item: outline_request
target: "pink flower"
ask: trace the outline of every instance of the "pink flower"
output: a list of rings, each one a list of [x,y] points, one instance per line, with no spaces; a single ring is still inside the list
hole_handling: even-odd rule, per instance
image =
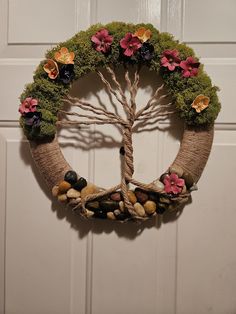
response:
[[[184,179],[179,178],[177,174],[173,173],[169,174],[171,175],[166,175],[164,179],[164,189],[166,193],[170,193],[177,194],[181,193],[183,187],[185,183]]]
[[[200,63],[192,57],[188,57],[185,61],[181,61],[180,66],[183,69],[182,73],[183,77],[189,77],[196,76],[198,74],[198,70]]]
[[[124,38],[123,37],[120,41],[120,45],[124,50],[125,48],[124,55],[129,57],[133,55],[142,45],[139,39],[135,36],[130,33],[127,33]]]
[[[178,57],[179,55],[179,51],[175,49],[173,50],[169,50],[169,49],[164,51],[161,60],[161,66],[166,67],[170,70],[168,71],[173,71],[174,69],[180,65],[180,58]]]
[[[94,44],[96,50],[100,52],[106,53],[110,50],[113,39],[114,38],[110,35],[109,34],[107,29],[101,29],[101,30],[96,33],[96,34],[91,37],[91,40]]]
[[[32,112],[36,112],[36,107],[38,104],[38,100],[36,99],[34,99],[30,97],[29,97],[25,99],[21,104],[19,108],[19,112],[23,115],[25,115],[27,113]]]

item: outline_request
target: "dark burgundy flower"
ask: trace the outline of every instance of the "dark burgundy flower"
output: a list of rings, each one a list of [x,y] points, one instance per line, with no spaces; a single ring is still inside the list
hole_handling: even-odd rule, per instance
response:
[[[142,45],[139,39],[131,33],[127,33],[124,38],[123,37],[120,41],[120,45],[124,50],[124,55],[128,57],[131,57]]]
[[[38,128],[40,126],[41,122],[41,116],[42,118],[41,112],[30,112],[26,114],[25,115],[25,124],[28,126],[32,126],[34,128]]]
[[[140,49],[140,54],[141,58],[145,61],[148,61],[152,59],[154,55],[154,46],[152,44],[148,43],[144,42],[146,43],[143,43]]]
[[[101,30],[96,33],[96,34],[91,37],[91,41],[92,41],[96,50],[100,52],[107,53],[110,51],[112,42],[113,41],[113,37],[110,35],[109,34],[107,29],[101,29]]]
[[[174,71],[174,69],[180,65],[180,61],[179,54],[178,50],[174,49],[175,50],[170,50],[168,49],[163,52],[161,60],[161,66],[166,67],[167,67],[169,71]]]
[[[198,69],[200,64],[197,60],[192,57],[188,57],[185,61],[181,61],[180,66],[183,70],[182,73],[183,77],[189,77],[196,76],[198,73]]]
[[[59,72],[59,78],[64,84],[68,84],[69,83],[73,80],[75,76],[74,69],[74,65],[72,64],[64,64],[60,67]]]

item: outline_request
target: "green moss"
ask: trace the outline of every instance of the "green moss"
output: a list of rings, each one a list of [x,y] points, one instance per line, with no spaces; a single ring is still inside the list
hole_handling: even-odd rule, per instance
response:
[[[106,25],[98,24],[93,25],[86,31],[81,31],[65,42],[60,43],[55,47],[47,52],[45,58],[36,69],[33,77],[34,81],[26,86],[20,98],[22,102],[27,97],[32,97],[37,99],[39,104],[38,109],[42,114],[41,128],[35,129],[25,125],[23,116],[20,120],[20,123],[23,128],[26,135],[29,139],[43,139],[52,138],[56,131],[57,114],[63,103],[62,98],[69,92],[71,85],[62,83],[59,79],[51,80],[48,76],[43,67],[47,59],[54,59],[54,54],[62,47],[67,47],[69,51],[73,51],[75,54],[74,64],[75,80],[90,72],[94,72],[98,68],[110,65],[117,66],[126,62],[131,63],[130,59],[123,57],[123,52],[120,46],[120,40],[129,32],[133,33],[140,27],[151,29],[152,35],[149,41],[154,47],[154,55],[151,61],[146,64],[151,70],[160,72],[165,84],[172,96],[181,117],[190,125],[209,125],[213,123],[217,116],[220,110],[220,104],[217,95],[218,89],[212,85],[210,77],[205,73],[202,64],[199,70],[198,75],[194,77],[183,78],[181,68],[176,68],[173,72],[160,66],[160,60],[165,49],[178,49],[181,60],[185,60],[188,56],[193,56],[197,59],[194,53],[193,49],[175,39],[171,34],[165,33],[161,33],[151,24],[135,24],[120,22],[113,22]],[[106,55],[95,50],[92,45],[91,37],[102,28],[106,28],[113,37],[113,41],[110,54]],[[191,108],[192,101],[200,94],[204,94],[210,98],[210,105],[200,113],[196,113],[195,109]],[[137,56],[132,59],[132,64],[141,62]]]

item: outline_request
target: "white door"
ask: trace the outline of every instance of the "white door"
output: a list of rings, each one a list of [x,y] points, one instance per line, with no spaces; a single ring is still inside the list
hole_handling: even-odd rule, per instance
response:
[[[222,314],[236,314],[236,253],[235,249],[236,229],[235,182],[236,164],[236,110],[234,93],[236,84],[236,0],[216,1],[212,0],[57,0],[0,0],[0,314],[11,314],[203,314],[207,313]],[[153,23],[156,27],[173,34],[193,47],[205,65],[215,84],[221,87],[220,97],[223,107],[216,124],[213,150],[203,175],[198,185],[199,191],[193,194],[193,202],[186,207],[179,220],[146,224],[144,229],[131,224],[111,226],[109,222],[100,222],[87,223],[67,212],[52,201],[50,195],[32,162],[27,144],[18,125],[18,97],[23,89],[24,84],[32,80],[32,73],[47,49],[57,42],[66,40],[79,30],[97,22],[108,22],[115,20]],[[157,178],[175,157],[179,143],[169,132],[141,133],[135,145],[136,169],[139,178],[149,182],[155,173]],[[82,150],[73,148],[73,141],[61,137],[62,149],[67,159],[76,170],[80,163],[80,173],[99,184],[113,185],[115,179],[104,175],[104,167],[108,164],[107,173],[118,172],[117,149]],[[152,154],[147,153],[148,148],[152,150]]]

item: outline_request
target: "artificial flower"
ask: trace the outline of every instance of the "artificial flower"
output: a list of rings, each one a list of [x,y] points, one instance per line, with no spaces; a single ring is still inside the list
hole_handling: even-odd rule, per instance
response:
[[[101,29],[101,30],[96,33],[96,34],[91,37],[91,41],[92,41],[96,50],[103,53],[107,53],[110,51],[112,42],[113,41],[113,37],[110,35],[109,34],[107,29]]]
[[[143,43],[143,44],[140,49],[140,54],[141,58],[145,61],[148,61],[152,59],[154,55],[154,46],[152,44],[148,43]]]
[[[67,48],[66,47],[62,47],[59,51],[54,53],[54,57],[57,62],[64,64],[74,64],[74,60],[73,62],[75,56],[74,52],[69,52]]]
[[[169,174],[164,177],[164,182],[163,180],[164,185],[164,189],[166,193],[171,193],[176,195],[177,194],[181,193],[181,192],[183,188],[185,183],[184,179],[178,177],[178,175],[174,173],[170,173],[172,174]]]
[[[197,60],[192,57],[188,57],[185,61],[181,61],[180,63],[180,67],[184,70],[182,72],[183,77],[189,77],[196,76],[198,73],[198,69],[200,64]]]
[[[148,40],[150,39],[151,35],[152,34],[150,30],[143,27],[141,27],[134,33],[134,37],[135,36],[143,43],[144,43]]]
[[[25,124],[28,126],[32,126],[34,128],[38,128],[40,126],[41,122],[41,112],[30,112],[25,115]]]
[[[65,64],[61,66],[59,72],[59,78],[64,84],[68,84],[69,83],[73,80],[75,76],[74,69],[74,65],[72,64]]]
[[[120,45],[124,50],[124,55],[130,57],[139,49],[142,45],[140,41],[137,37],[132,35],[131,33],[127,33],[124,38],[123,37],[120,41]]]
[[[19,108],[19,112],[23,115],[24,115],[30,112],[34,112],[38,109],[36,107],[38,104],[38,100],[31,97],[27,97],[21,104]]]
[[[177,49],[171,50],[168,49],[163,52],[161,60],[161,66],[166,67],[167,67],[169,71],[174,71],[176,67],[177,67],[181,64],[180,63],[179,53]]]
[[[195,109],[197,113],[199,113],[204,110],[204,109],[208,107],[210,100],[210,98],[204,95],[198,95],[194,100],[192,104],[191,103],[191,107]]]
[[[57,64],[54,60],[50,59],[48,59],[46,64],[45,64],[43,68],[46,73],[48,73],[48,77],[51,79],[56,79],[59,73],[58,65]]]

